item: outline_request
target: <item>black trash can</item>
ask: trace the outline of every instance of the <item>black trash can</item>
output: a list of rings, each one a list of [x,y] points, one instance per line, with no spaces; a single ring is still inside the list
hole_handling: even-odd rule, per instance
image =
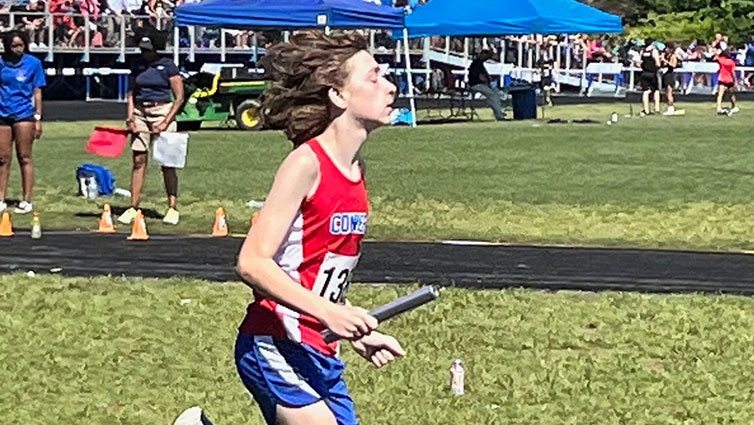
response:
[[[515,120],[536,119],[537,115],[536,107],[536,93],[534,88],[527,88],[523,89],[511,90],[513,114]]]

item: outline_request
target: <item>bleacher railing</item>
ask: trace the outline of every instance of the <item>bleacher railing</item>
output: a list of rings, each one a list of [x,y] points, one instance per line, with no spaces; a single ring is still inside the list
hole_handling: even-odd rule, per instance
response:
[[[196,54],[212,54],[220,56],[220,62],[238,62],[236,55],[247,55],[241,62],[256,61],[265,51],[257,32],[203,27],[177,28],[173,16],[163,12],[147,15],[101,13],[97,14],[52,13],[27,11],[0,13],[0,31],[15,29],[28,32],[31,52],[45,54],[46,61],[53,61],[55,54],[82,53],[81,62],[88,63],[93,54],[118,54],[118,62],[125,62],[127,54],[138,54],[136,35],[142,27],[151,26],[169,34],[163,54],[172,55],[177,64],[180,55],[186,55],[189,61],[196,62]],[[614,88],[615,93],[636,90],[638,69],[610,62],[602,63],[588,63],[586,50],[578,43],[554,43],[544,48],[540,44],[509,37],[462,38],[458,37],[433,37],[409,40],[409,46],[412,59],[421,58],[425,68],[415,66],[412,74],[417,87],[429,88],[431,71],[430,62],[443,62],[456,68],[455,74],[461,82],[465,79],[471,52],[494,47],[501,53],[496,64],[489,64],[488,68],[500,87],[514,81],[536,82],[538,78],[537,62],[545,52],[557,63],[556,82],[580,88],[584,94],[590,95],[596,90],[603,94]],[[684,62],[683,68],[676,71],[678,78],[678,89],[686,93],[712,93],[716,87],[717,63]],[[370,48],[374,53],[386,56],[392,67],[405,81],[404,60],[401,54],[402,42],[391,38],[389,32],[369,31]],[[741,80],[754,73],[754,67],[739,67],[737,73]]]

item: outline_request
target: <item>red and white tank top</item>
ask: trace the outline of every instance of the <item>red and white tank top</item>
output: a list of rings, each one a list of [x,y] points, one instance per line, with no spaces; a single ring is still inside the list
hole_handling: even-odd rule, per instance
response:
[[[363,177],[356,181],[349,180],[337,167],[316,140],[305,142],[317,156],[320,169],[320,180],[315,193],[301,203],[300,209],[274,259],[284,272],[303,287],[332,302],[343,302],[350,283],[350,277],[359,259],[361,243],[365,233],[369,209],[367,192]],[[255,301],[247,308],[247,314],[239,329],[242,333],[258,335],[269,335],[275,338],[286,339],[308,345],[327,355],[335,356],[338,350],[338,343],[326,344],[320,334],[326,328],[315,318],[285,307],[255,291]]]

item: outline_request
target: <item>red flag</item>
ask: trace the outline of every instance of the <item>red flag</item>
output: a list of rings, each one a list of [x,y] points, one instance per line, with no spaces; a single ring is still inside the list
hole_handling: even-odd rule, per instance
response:
[[[107,157],[119,157],[125,148],[129,131],[125,129],[104,127],[96,127],[87,144],[86,151],[97,155]]]

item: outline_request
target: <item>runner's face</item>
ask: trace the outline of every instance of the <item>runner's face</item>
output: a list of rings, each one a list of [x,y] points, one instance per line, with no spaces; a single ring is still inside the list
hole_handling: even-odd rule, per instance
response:
[[[342,91],[343,96],[347,103],[347,111],[358,120],[364,122],[368,130],[390,123],[390,118],[396,87],[381,75],[379,66],[371,54],[365,51],[361,51],[352,57],[347,64],[350,70],[349,77]]]

